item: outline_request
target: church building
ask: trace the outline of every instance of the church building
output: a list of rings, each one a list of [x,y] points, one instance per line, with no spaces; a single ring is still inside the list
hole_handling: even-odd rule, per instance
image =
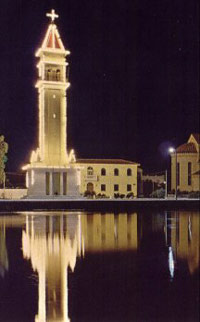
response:
[[[200,189],[200,134],[196,133],[192,133],[189,138],[187,142],[177,147],[175,151],[171,155],[171,189],[174,190],[177,188],[180,192],[184,192],[199,191]]]
[[[23,167],[26,173],[27,196],[31,198],[52,198],[50,197],[64,198],[71,197],[76,198],[81,196],[87,191],[97,194],[102,194],[108,197],[113,197],[115,193],[124,195],[131,194],[136,198],[138,189],[138,178],[140,177],[139,164],[131,161],[123,160],[81,159],[77,161],[73,150],[68,151],[67,146],[67,91],[70,85],[67,75],[68,63],[66,57],[71,53],[64,46],[54,21],[58,16],[53,9],[47,16],[51,19],[41,46],[36,52],[36,56],[39,60],[37,65],[38,71],[38,80],[36,84],[39,98],[39,123],[38,148],[31,153],[30,163]]]

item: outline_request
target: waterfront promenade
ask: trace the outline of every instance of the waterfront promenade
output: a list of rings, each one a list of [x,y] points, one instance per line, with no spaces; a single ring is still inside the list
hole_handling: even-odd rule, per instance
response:
[[[200,199],[153,199],[149,199],[141,198],[129,200],[129,199],[67,199],[59,199],[55,198],[53,199],[30,199],[10,200],[4,199],[0,200],[0,212],[25,211],[58,210],[74,210],[97,211],[109,211],[113,212],[118,211],[133,211],[138,209],[142,209],[147,210],[147,209],[166,210],[199,210],[200,204]]]

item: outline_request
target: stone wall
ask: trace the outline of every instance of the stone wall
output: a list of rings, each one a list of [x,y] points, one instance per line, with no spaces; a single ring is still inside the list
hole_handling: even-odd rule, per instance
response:
[[[0,199],[20,199],[26,196],[27,194],[27,189],[0,189]]]

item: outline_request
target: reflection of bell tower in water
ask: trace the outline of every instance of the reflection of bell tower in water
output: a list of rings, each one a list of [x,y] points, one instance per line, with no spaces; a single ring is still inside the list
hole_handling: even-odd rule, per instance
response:
[[[138,246],[137,237],[137,214],[129,216],[122,214],[117,215],[111,214],[104,216],[100,214],[90,215],[76,213],[50,216],[39,214],[36,216],[26,215],[26,227],[22,234],[22,248],[24,258],[31,260],[32,267],[38,274],[38,313],[34,322],[66,322],[70,321],[68,314],[68,268],[74,271],[77,257],[84,257],[85,253],[93,253],[114,251],[131,250],[136,251]]]
[[[39,215],[36,220],[29,215],[27,216],[26,225],[26,231],[23,231],[22,242],[23,253],[24,257],[31,260],[33,270],[38,271],[38,313],[35,319],[35,322],[57,322],[65,322],[70,321],[68,314],[68,266],[73,272],[76,264],[76,257],[81,255],[81,239],[80,214],[73,214],[71,215],[61,215],[49,217]]]
[[[38,68],[39,78],[36,84],[39,96],[39,146],[36,150],[32,152],[30,164],[26,165],[23,169],[27,170],[27,178],[28,196],[49,196],[53,195],[60,196],[77,196],[79,191],[78,182],[78,175],[79,171],[76,167],[76,162],[73,150],[68,154],[66,149],[67,143],[66,131],[67,129],[66,106],[66,92],[69,85],[67,77],[66,69],[68,65],[66,61],[66,57],[70,52],[65,49],[54,21],[58,17],[52,9],[52,13],[46,15],[51,18],[51,22],[48,27],[46,34],[41,47],[35,54],[39,59]]]

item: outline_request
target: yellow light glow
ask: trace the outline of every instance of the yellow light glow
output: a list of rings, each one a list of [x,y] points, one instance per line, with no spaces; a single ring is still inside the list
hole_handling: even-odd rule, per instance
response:
[[[43,67],[45,64],[54,65],[55,65],[55,61],[47,59],[46,60],[44,56],[44,59],[37,64],[37,68],[38,68],[42,65]],[[69,64],[68,62],[62,61],[56,61],[56,65],[61,66],[68,66]]]
[[[35,180],[34,174],[35,176],[34,170],[31,170],[31,185],[33,185],[35,181],[34,178]]]
[[[51,18],[51,22],[54,22],[55,19],[59,17],[59,15],[55,13],[55,10],[53,9],[52,8],[51,13],[47,13],[46,16]]]
[[[65,49],[56,25],[52,23],[49,24],[44,38],[41,47],[36,50],[36,55],[39,59],[37,64],[38,74],[38,80],[35,85],[38,90],[39,102],[38,106],[39,110],[39,119],[38,148],[32,151],[29,164],[22,167],[23,170],[29,170],[30,177],[29,178],[29,186],[34,184],[35,178],[36,180],[34,169],[59,169],[60,171],[65,170],[70,168],[70,163],[76,163],[75,152],[72,150],[68,156],[67,149],[67,139],[66,135],[67,131],[66,108],[66,92],[70,85],[66,78],[66,66],[69,64],[66,61],[66,56],[70,54],[70,51]],[[49,80],[46,76],[46,70],[49,68],[55,71],[58,67],[62,79],[58,80]],[[50,113],[47,106],[49,105],[48,100],[50,99],[54,99],[53,109]],[[57,17],[53,8],[50,14],[47,15],[54,21]],[[49,36],[53,40],[49,44]],[[80,182],[80,173],[77,181]],[[50,114],[52,117],[48,118]]]
[[[75,151],[72,149],[69,154],[68,161],[70,163],[75,163],[76,162]]]
[[[29,188],[29,176],[27,171],[26,174],[26,188]]]
[[[77,219],[80,220],[77,214],[74,214],[74,224],[75,230],[73,236],[73,240],[69,239],[69,234],[64,234],[63,224],[60,217],[60,225],[56,229],[56,233],[49,232],[48,237],[42,227],[38,232],[37,223],[38,222],[27,216],[26,226],[22,233],[22,245],[23,257],[28,260],[30,259],[33,270],[38,272],[38,313],[35,319],[36,322],[43,322],[47,321],[47,311],[48,313],[48,320],[55,320],[54,312],[49,309],[52,305],[52,301],[47,301],[48,297],[48,290],[51,294],[55,294],[55,300],[60,299],[59,305],[57,307],[59,314],[59,321],[68,322],[70,321],[68,314],[68,280],[67,276],[69,266],[73,273],[75,267],[78,254],[79,236],[79,221],[77,224]]]
[[[81,173],[79,168],[77,171],[77,185],[80,186],[81,184]]]

